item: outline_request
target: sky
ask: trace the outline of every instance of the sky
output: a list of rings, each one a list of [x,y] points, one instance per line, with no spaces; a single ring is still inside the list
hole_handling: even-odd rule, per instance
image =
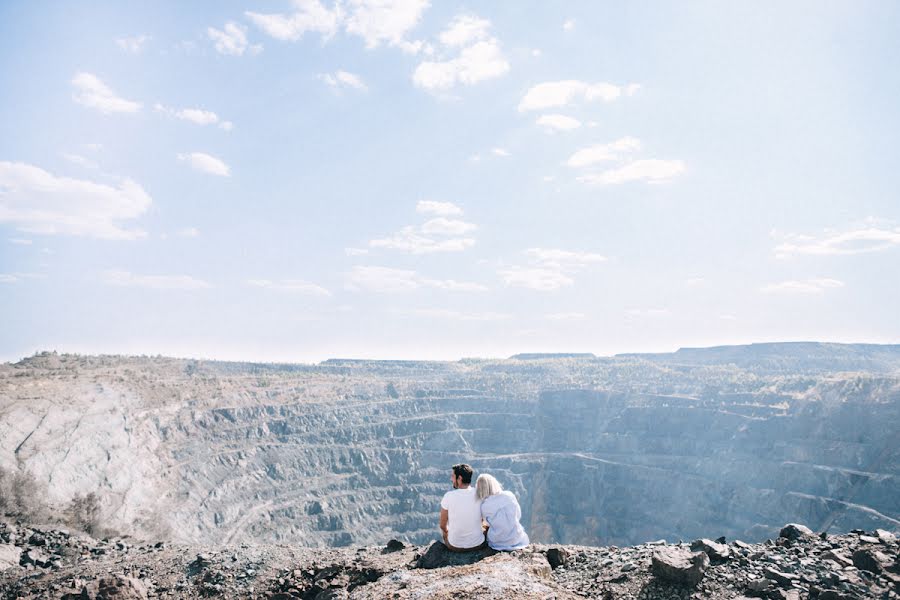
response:
[[[413,359],[504,357],[520,352],[592,352],[599,355],[769,341],[900,342],[900,68],[900,4],[893,2],[598,2],[371,0],[76,2],[5,0],[0,7],[0,358],[11,362],[42,350],[313,363],[330,357]]]

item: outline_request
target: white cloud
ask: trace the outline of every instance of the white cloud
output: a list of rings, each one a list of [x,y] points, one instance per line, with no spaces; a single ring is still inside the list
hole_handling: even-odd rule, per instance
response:
[[[398,47],[407,52],[414,53],[419,50],[420,44],[405,40],[406,33],[417,26],[425,9],[429,6],[429,0],[349,0],[349,11],[345,26],[348,33],[358,35],[363,38],[368,49],[374,48],[383,43]]]
[[[348,274],[347,283],[347,288],[353,291],[368,291],[388,293],[410,292],[422,288],[432,288],[450,291],[470,292],[477,291],[485,291],[487,287],[475,283],[450,280],[439,280],[424,278],[418,275],[415,271],[376,266],[357,266]]]
[[[434,214],[442,216],[446,216],[459,215],[463,212],[461,208],[455,204],[448,202],[442,202],[436,201],[424,200],[418,202],[416,206],[416,212],[426,214]]]
[[[372,49],[384,44],[397,47],[406,52],[417,53],[422,47],[422,43],[405,39],[406,34],[418,24],[422,14],[429,4],[427,0],[350,0],[344,4],[336,3],[333,8],[328,8],[318,0],[294,0],[295,11],[289,14],[264,14],[249,12],[244,13],[255,25],[274,38],[284,41],[298,41],[308,32],[321,34],[327,39],[336,34],[342,26],[348,33],[363,38],[367,48]]]
[[[626,315],[630,317],[652,318],[665,317],[671,315],[671,310],[664,308],[635,308],[626,310]]]
[[[842,232],[827,231],[820,237],[791,234],[785,235],[785,241],[775,247],[775,254],[777,258],[787,258],[799,255],[828,256],[861,254],[886,250],[900,245],[900,227],[892,230],[876,227],[865,227]]]
[[[191,227],[189,228],[185,228],[178,231],[177,235],[181,237],[194,238],[200,236],[200,232],[197,228]]]
[[[21,280],[19,278],[13,275],[7,274],[0,274],[0,283],[10,284],[13,283],[17,283]]]
[[[274,281],[266,279],[253,279],[246,282],[248,286],[287,292],[298,293],[306,295],[323,296],[331,296],[331,292],[324,288],[316,284],[304,280],[288,279],[283,279],[278,281]]]
[[[429,91],[437,91],[446,90],[459,84],[471,85],[506,74],[509,70],[510,66],[502,52],[498,40],[491,38],[464,48],[456,58],[440,61],[424,61],[418,65],[413,75],[413,81],[415,85]]]
[[[604,262],[608,259],[600,254],[578,251],[570,251],[559,249],[531,248],[525,251],[525,255],[530,259],[532,265],[527,267],[515,266],[499,271],[501,277],[506,285],[515,286],[541,291],[550,291],[574,284],[573,275],[591,265]]]
[[[514,266],[500,271],[501,278],[507,286],[523,287],[539,291],[553,291],[565,286],[573,285],[574,281],[571,277],[557,270],[545,268],[531,268]]]
[[[84,72],[79,72],[72,78],[72,84],[75,89],[73,96],[74,101],[84,106],[95,109],[107,114],[112,113],[134,113],[140,111],[142,103],[127,100],[119,97],[95,75]]]
[[[33,243],[32,239],[18,238],[8,238],[8,242],[17,245],[32,245]]]
[[[549,320],[558,321],[572,321],[583,320],[587,317],[585,314],[577,312],[566,312],[564,313],[557,313],[547,314],[545,318]]]
[[[437,240],[420,234],[414,226],[403,227],[399,232],[387,238],[374,239],[369,242],[370,247],[401,250],[415,254],[425,254],[439,252],[457,252],[466,250],[475,244],[475,240],[471,238],[453,238]]]
[[[597,144],[580,150],[574,153],[567,161],[567,165],[571,167],[584,167],[597,163],[597,162],[618,160],[622,154],[630,153],[638,151],[641,147],[641,143],[638,139],[631,137],[623,137],[613,142],[605,144]]]
[[[189,108],[179,109],[171,108],[156,102],[154,108],[157,112],[165,114],[171,117],[190,122],[201,126],[210,125],[218,125],[222,130],[231,131],[234,125],[229,121],[222,120],[215,112],[197,108]]]
[[[509,150],[508,152],[505,148],[496,147],[492,149],[492,153],[497,156],[502,157],[509,157],[510,155]]]
[[[97,163],[87,158],[77,154],[69,153],[62,153],[61,156],[68,161],[84,168],[91,169],[97,169],[98,167]]]
[[[488,38],[491,25],[491,21],[472,15],[457,15],[451,22],[447,29],[439,35],[439,39],[444,46],[455,47],[465,46],[473,42]]]
[[[248,49],[251,54],[259,53],[262,49],[262,45],[250,45],[246,35],[246,27],[233,22],[227,22],[222,31],[209,26],[207,30],[208,37],[213,41],[215,49],[222,55],[242,56]]]
[[[573,30],[574,30],[576,23],[574,19],[568,19],[563,23],[562,28],[565,32],[569,32]]]
[[[578,100],[589,102],[600,100],[607,102],[613,101],[629,90],[636,90],[633,83],[625,88],[605,82],[589,83],[577,80],[562,80],[560,81],[546,82],[535,85],[528,90],[518,106],[520,112],[566,106]]]
[[[45,234],[64,234],[121,240],[145,237],[146,232],[122,228],[122,222],[134,219],[143,214],[153,202],[150,196],[135,182],[125,178],[116,186],[65,177],[59,177],[32,165],[0,161],[0,222],[13,224],[21,231]]]
[[[347,87],[362,91],[367,91],[368,87],[358,75],[343,70],[339,70],[332,74],[320,74],[319,78],[331,87],[336,88]]]
[[[533,259],[545,267],[568,270],[579,270],[589,265],[604,262],[608,259],[604,256],[596,253],[569,251],[558,249],[532,248],[525,251],[526,255]]]
[[[609,170],[596,174],[589,174],[581,176],[578,180],[587,184],[598,184],[603,185],[624,183],[634,181],[646,181],[652,183],[659,183],[667,181],[684,173],[686,169],[684,162],[679,160],[642,159],[628,163],[621,167]]]
[[[107,270],[102,275],[102,281],[109,285],[124,287],[136,287],[161,290],[191,290],[206,289],[212,287],[208,282],[186,275],[141,275],[122,270]]]
[[[810,278],[812,279],[786,281],[778,283],[769,284],[760,288],[760,292],[767,293],[804,294],[821,294],[827,289],[839,288],[844,286],[843,282],[838,280],[827,278]]]
[[[414,315],[429,318],[435,318],[465,321],[489,321],[506,320],[512,318],[512,315],[505,313],[487,312],[483,313],[463,313],[459,311],[448,309],[417,309],[410,312]]]
[[[477,225],[467,222],[458,220],[440,217],[429,220],[421,226],[422,232],[426,234],[453,236],[463,235],[477,229]]]
[[[219,176],[230,177],[230,168],[221,160],[208,154],[197,152],[185,154],[178,154],[178,159],[187,163],[196,170]]]
[[[369,253],[368,249],[348,247],[344,249],[346,256],[357,256],[364,255]]]
[[[557,114],[548,114],[540,116],[536,121],[536,124],[550,131],[569,131],[581,127],[581,122],[574,118],[565,115]]]
[[[135,36],[119,38],[115,40],[117,45],[122,49],[128,52],[136,54],[140,53],[142,51],[145,44],[153,38],[145,34]]]
[[[295,0],[294,4],[297,11],[289,15],[281,14],[263,14],[248,12],[244,13],[255,25],[274,38],[284,41],[295,41],[301,39],[306,32],[318,32],[327,37],[333,36],[339,26],[342,14],[339,8],[332,10],[327,9],[319,0]]]

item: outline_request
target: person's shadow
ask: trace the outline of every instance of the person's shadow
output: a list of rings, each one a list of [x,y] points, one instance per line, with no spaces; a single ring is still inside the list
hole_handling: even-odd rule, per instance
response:
[[[414,561],[414,568],[428,569],[432,569],[451,566],[459,566],[472,564],[480,561],[487,557],[499,553],[486,545],[481,549],[464,552],[457,552],[449,550],[441,541],[434,541],[426,552]]]

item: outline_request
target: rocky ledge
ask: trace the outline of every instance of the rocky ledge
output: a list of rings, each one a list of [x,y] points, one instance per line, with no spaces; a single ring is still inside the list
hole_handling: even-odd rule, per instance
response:
[[[894,533],[882,530],[871,532],[857,530],[845,535],[817,535],[802,525],[786,524],[778,538],[757,545],[717,538],[670,544],[661,540],[631,547],[548,546],[536,544],[517,552],[450,554],[439,544],[412,546],[393,540],[383,547],[316,550],[280,545],[239,544],[211,547],[132,542],[128,539],[95,538],[58,529],[43,529],[0,522],[0,598],[122,599],[176,598],[345,599],[507,598],[526,599],[618,598],[649,599],[726,599],[750,597],[772,600],[848,600],[861,598],[900,599],[900,546]]]

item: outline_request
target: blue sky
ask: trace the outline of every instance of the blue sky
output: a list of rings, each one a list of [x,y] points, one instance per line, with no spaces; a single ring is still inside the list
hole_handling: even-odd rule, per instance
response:
[[[494,357],[529,351],[631,352],[672,350],[684,346],[787,340],[900,342],[900,201],[900,68],[900,5],[894,2],[693,3],[549,2],[438,3],[421,0],[266,1],[260,2],[57,3],[37,1],[0,3],[0,359],[13,360],[45,348],[69,352],[155,354],[231,359],[313,361],[329,357],[418,358]]]

